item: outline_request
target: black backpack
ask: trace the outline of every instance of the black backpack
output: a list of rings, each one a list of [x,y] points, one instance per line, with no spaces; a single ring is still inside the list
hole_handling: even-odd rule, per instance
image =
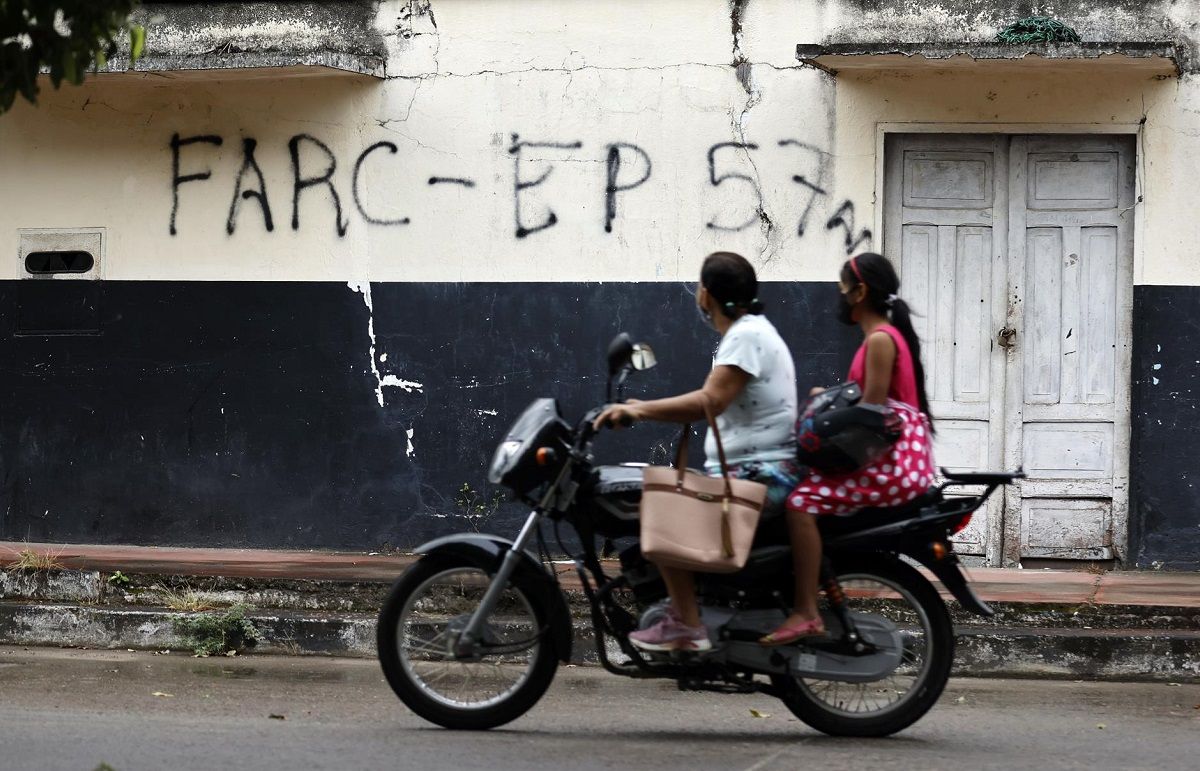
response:
[[[862,391],[856,383],[849,382],[828,389],[810,398],[802,410],[795,429],[798,462],[812,469],[829,474],[848,474],[862,469],[883,457],[901,436],[903,423],[892,410],[874,405],[861,405]]]

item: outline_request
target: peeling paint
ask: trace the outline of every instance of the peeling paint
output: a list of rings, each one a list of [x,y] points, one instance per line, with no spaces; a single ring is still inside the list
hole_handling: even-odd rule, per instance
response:
[[[379,369],[376,358],[376,351],[377,343],[374,325],[373,303],[369,281],[352,281],[347,284],[354,291],[361,294],[368,313],[369,356],[371,371],[376,380],[375,392],[377,401],[380,407],[385,406],[384,393],[383,388],[388,387],[395,387],[400,388],[409,393],[423,391],[424,385],[419,382],[407,380],[391,374],[383,375]],[[384,362],[387,358],[387,354],[383,353],[377,361]]]
[[[407,444],[406,449],[406,456],[412,459],[415,455],[415,447],[413,441],[415,430],[416,429],[410,428],[406,430],[406,440]]]
[[[377,383],[375,391],[377,400],[380,407],[384,407],[383,386],[383,379],[376,363],[376,339],[374,327],[374,315],[370,281],[348,281],[349,288],[361,294],[368,313],[369,358],[371,371],[375,378]]]

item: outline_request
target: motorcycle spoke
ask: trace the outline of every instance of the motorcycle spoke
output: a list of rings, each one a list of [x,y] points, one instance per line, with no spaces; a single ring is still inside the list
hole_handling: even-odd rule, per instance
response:
[[[489,620],[481,636],[486,645],[503,646],[531,639],[528,647],[517,651],[507,650],[489,656],[482,650],[483,657],[466,660],[456,658],[449,644],[461,631],[481,600],[490,580],[482,571],[474,568],[455,568],[432,577],[414,592],[399,619],[398,650],[401,662],[414,682],[432,698],[458,708],[482,708],[504,699],[526,681],[538,650],[537,635],[539,624],[527,599],[513,587],[503,593],[497,611]]]
[[[931,652],[928,643],[928,628],[923,608],[901,587],[876,576],[860,576],[841,580],[843,588],[850,601],[851,609],[884,617],[897,627],[900,638],[899,652],[894,647],[881,649],[899,655],[895,669],[879,680],[868,683],[850,683],[802,678],[796,678],[797,686],[807,692],[808,696],[835,711],[849,715],[862,716],[889,711],[896,708],[917,692],[929,664]]]

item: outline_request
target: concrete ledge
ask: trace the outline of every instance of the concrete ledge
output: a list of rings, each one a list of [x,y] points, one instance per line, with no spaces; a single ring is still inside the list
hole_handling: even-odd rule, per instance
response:
[[[383,35],[375,28],[376,3],[365,0],[309,0],[305,2],[255,3],[233,2],[197,2],[145,3],[132,19],[148,28],[145,55],[131,66],[127,40],[122,40],[119,52],[109,61],[104,73],[191,73],[198,76],[213,74],[243,76],[252,71],[283,76],[333,74],[353,74],[383,78],[387,54]]]
[[[958,628],[955,676],[1019,677],[1200,682],[1200,631],[1184,630],[1163,631],[1054,629]],[[183,642],[172,630],[171,620],[183,614],[161,609],[122,609],[45,604],[0,602],[0,643],[90,648],[186,651]],[[313,614],[283,612],[251,614],[250,618],[265,637],[254,649],[255,653],[371,657],[375,655],[375,615],[360,614]],[[576,622],[573,661],[578,664],[598,664],[592,631],[586,623]]]
[[[977,676],[1172,681],[1200,682],[1200,630],[1115,630],[990,628],[970,629],[958,628],[956,663],[956,673]]]
[[[1152,75],[1175,76],[1180,75],[1182,57],[1175,42],[1166,41],[1089,42],[1053,44],[1044,43],[1017,45],[973,41],[959,43],[937,42],[905,42],[802,44],[797,45],[797,58],[800,62],[834,74],[843,71],[866,70],[959,69],[967,68],[1022,69],[1037,67],[1052,67],[1056,70],[1081,69],[1097,73],[1111,69],[1134,70]]]

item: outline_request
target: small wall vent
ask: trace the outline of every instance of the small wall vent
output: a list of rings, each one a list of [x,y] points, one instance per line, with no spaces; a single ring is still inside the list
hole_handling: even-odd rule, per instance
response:
[[[104,228],[82,228],[78,229],[19,229],[19,274],[28,280],[19,282],[17,289],[17,313],[15,334],[25,336],[95,335],[100,333],[100,310],[103,287],[101,280],[104,259],[105,233]]]
[[[105,236],[104,228],[80,228],[76,229],[23,229],[19,231],[19,270],[24,277],[42,279],[100,279]]]

